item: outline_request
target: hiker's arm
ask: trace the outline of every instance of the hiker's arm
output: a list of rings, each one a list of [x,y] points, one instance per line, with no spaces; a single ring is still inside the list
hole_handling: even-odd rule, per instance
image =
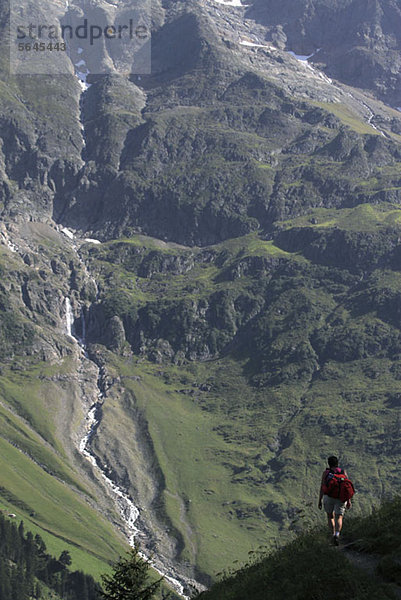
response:
[[[325,478],[325,471],[322,476],[321,482],[319,495],[318,508],[321,509],[322,507],[322,499],[324,494],[323,493],[323,486]]]

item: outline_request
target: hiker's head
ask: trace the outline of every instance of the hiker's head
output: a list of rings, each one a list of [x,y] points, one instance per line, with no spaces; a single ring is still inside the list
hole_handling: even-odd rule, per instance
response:
[[[334,468],[338,467],[338,458],[335,456],[332,456],[328,457],[328,464],[330,468]]]

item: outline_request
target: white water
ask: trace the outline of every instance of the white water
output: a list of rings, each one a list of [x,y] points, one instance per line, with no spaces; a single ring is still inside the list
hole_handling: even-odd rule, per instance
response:
[[[18,246],[14,243],[11,240],[7,231],[5,229],[4,231],[0,231],[0,239],[2,244],[5,244],[12,253],[16,253],[20,250]]]
[[[365,107],[368,112],[368,117],[367,121],[370,126],[377,131],[384,137],[386,137],[385,136],[384,132],[374,125],[372,121],[373,120],[375,116],[372,110],[371,109],[365,102],[361,101],[359,102]]]
[[[374,119],[375,115],[371,109],[368,104],[358,98],[353,94],[351,92],[347,92],[347,95],[362,106],[368,113],[368,116],[366,117],[366,121],[374,130],[378,131],[381,135],[381,136],[386,137],[386,134],[381,130],[373,124],[372,120]]]
[[[291,51],[286,51],[291,55],[312,71],[319,75],[319,77],[328,83],[333,85],[332,79],[326,76],[323,72],[315,70],[312,65],[308,64],[308,60],[317,54],[320,50],[319,47],[316,51],[309,55],[298,55]],[[385,133],[373,124],[373,120],[375,115],[368,104],[363,101],[359,99],[354,95],[348,91],[348,96],[352,98],[362,106],[367,112],[366,122],[375,130],[385,137]]]
[[[135,538],[140,532],[135,523],[139,516],[139,510],[134,504],[129,496],[104,473],[109,470],[109,466],[105,464],[101,467],[99,466],[95,456],[90,450],[90,442],[99,424],[99,420],[97,416],[98,411],[102,403],[102,394],[99,392],[99,398],[97,402],[91,406],[86,419],[86,433],[79,444],[79,450],[98,472],[107,485],[112,491],[115,496],[117,496],[116,500],[121,517],[128,527],[130,532],[129,542],[133,546]]]
[[[88,442],[93,435],[94,427],[97,423],[95,415],[97,408],[97,402],[91,406],[91,407],[86,417],[86,429],[87,433],[82,439],[79,444],[79,451],[95,466],[97,466],[96,460],[94,458],[87,449]]]
[[[109,465],[105,464],[99,466],[97,459],[90,449],[90,442],[99,424],[98,411],[103,402],[102,401],[103,394],[100,392],[97,402],[91,406],[86,419],[86,433],[79,444],[79,450],[101,477],[109,488],[113,493],[123,522],[127,525],[129,532],[129,545],[134,546],[136,537],[142,533],[136,525],[140,512],[128,494],[105,474],[110,471]],[[190,600],[190,598],[184,594],[184,587],[178,579],[167,574],[163,569],[152,563],[153,568],[168,581],[175,590],[182,596],[184,600]],[[144,553],[140,553],[145,560],[150,560]]]
[[[70,300],[67,296],[65,299],[65,326],[67,335],[73,337],[73,329],[74,317]]]
[[[94,453],[91,450],[90,443],[100,423],[100,416],[99,412],[104,401],[104,395],[98,383],[99,390],[96,402],[90,407],[85,420],[85,434],[78,444],[79,451],[90,463],[99,476],[111,491],[114,497],[122,521],[127,525],[129,544],[133,546],[137,537],[141,535],[141,531],[136,524],[141,513],[127,492],[125,491],[110,478],[107,473],[111,472],[110,466],[105,463],[101,464]],[[184,585],[174,576],[175,574],[169,566],[169,574],[163,565],[157,565],[152,562],[153,568],[170,583],[173,589],[179,593],[184,600],[190,600],[190,598],[184,594]],[[67,334],[74,338],[74,319],[70,300],[67,296],[65,299],[65,317]],[[81,360],[88,359],[86,349],[86,331],[85,316],[83,308],[81,308],[81,327],[82,331],[81,338],[75,338],[84,350]],[[150,560],[145,554],[141,553],[143,559]]]

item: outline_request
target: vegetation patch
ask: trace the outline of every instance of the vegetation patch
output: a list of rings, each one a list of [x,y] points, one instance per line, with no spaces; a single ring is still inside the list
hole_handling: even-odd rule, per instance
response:
[[[312,105],[318,106],[335,115],[343,123],[351,129],[360,134],[380,135],[380,132],[368,123],[361,120],[361,118],[350,110],[350,108],[341,103],[327,102],[311,102]]]

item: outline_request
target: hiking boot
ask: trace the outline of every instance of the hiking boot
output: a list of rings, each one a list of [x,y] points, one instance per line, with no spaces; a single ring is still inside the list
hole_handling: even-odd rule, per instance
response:
[[[339,546],[339,536],[335,536],[334,534],[333,539],[333,545],[335,546]]]

